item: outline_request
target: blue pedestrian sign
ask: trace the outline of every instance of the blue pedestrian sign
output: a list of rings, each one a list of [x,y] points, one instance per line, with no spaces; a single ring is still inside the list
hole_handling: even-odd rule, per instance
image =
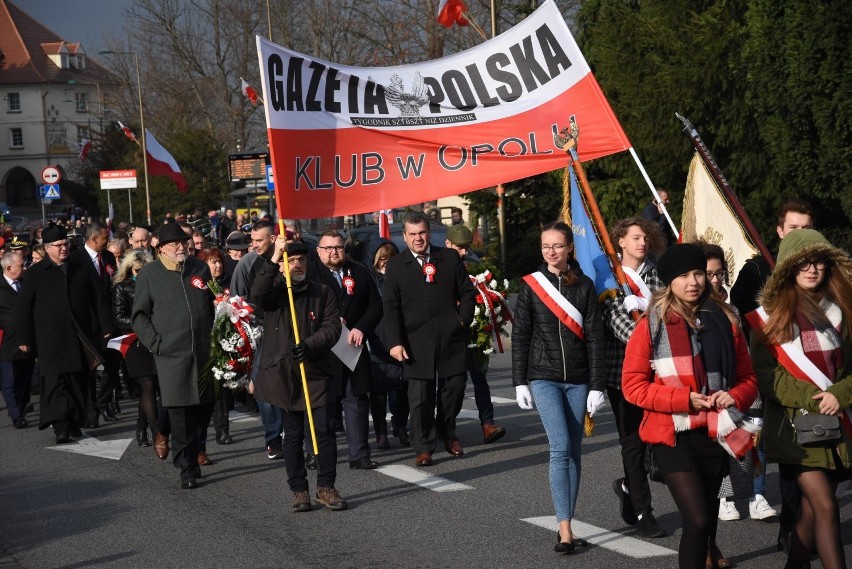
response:
[[[267,191],[274,191],[274,183],[273,170],[271,165],[266,165],[266,175]]]
[[[39,192],[39,197],[45,199],[60,199],[60,184],[46,184],[38,186]]]

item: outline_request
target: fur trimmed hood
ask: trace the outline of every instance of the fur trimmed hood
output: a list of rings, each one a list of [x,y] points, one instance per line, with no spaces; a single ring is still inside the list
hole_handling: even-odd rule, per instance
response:
[[[795,273],[797,265],[807,257],[814,255],[822,255],[831,262],[831,270],[840,270],[848,280],[852,281],[852,260],[846,252],[831,245],[820,232],[810,229],[798,229],[788,234],[781,242],[777,263],[775,269],[762,290],[757,300],[763,306],[775,299],[784,283]]]

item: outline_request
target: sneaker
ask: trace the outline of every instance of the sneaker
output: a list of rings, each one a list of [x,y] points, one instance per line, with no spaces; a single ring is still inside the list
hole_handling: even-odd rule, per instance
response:
[[[292,511],[297,513],[311,511],[312,507],[308,491],[293,492]]]
[[[332,511],[338,511],[347,509],[347,503],[342,498],[337,490],[332,487],[318,487],[317,489],[316,498],[319,503],[322,504]]]
[[[624,491],[623,486],[624,478],[618,478],[612,484],[613,490],[620,500],[620,513],[621,517],[626,524],[632,526],[637,524],[637,517],[635,512],[629,495]]]
[[[271,460],[280,459],[284,458],[283,448],[282,447],[281,442],[274,442],[267,446],[267,457]]]
[[[778,515],[777,511],[770,506],[762,494],[757,494],[749,501],[749,513],[751,519],[760,520],[767,520]]]
[[[642,536],[648,538],[657,538],[666,536],[665,532],[658,523],[652,513],[649,511],[639,517],[636,526],[638,533]]]
[[[724,521],[732,521],[741,519],[741,515],[733,502],[723,498],[720,501],[718,519]]]

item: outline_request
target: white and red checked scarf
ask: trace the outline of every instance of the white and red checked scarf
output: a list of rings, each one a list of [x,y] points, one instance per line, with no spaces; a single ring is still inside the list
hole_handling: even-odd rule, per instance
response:
[[[839,306],[828,300],[822,300],[821,307],[831,325],[818,327],[801,311],[797,311],[796,320],[803,351],[809,360],[829,378],[835,378],[838,370],[843,364],[843,354],[841,336],[842,312]]]
[[[664,385],[675,388],[693,387],[699,392],[709,395],[720,390],[727,390],[732,386],[736,371],[734,342],[730,323],[721,308],[712,301],[707,301],[699,311],[699,330],[692,330],[686,321],[677,316],[669,316],[670,323],[663,323],[657,310],[648,310],[653,353],[652,365],[657,377]],[[731,456],[740,459],[747,455],[754,445],[754,435],[761,429],[746,419],[744,415],[734,405],[723,410],[713,409],[671,414],[676,433],[705,427],[710,437],[716,440]]]

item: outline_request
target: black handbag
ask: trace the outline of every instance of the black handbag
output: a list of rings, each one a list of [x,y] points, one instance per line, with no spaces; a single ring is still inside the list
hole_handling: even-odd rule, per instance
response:
[[[793,423],[795,428],[797,443],[801,446],[820,446],[841,440],[840,421],[839,417],[835,415],[826,415],[815,413],[800,414],[794,416]]]
[[[654,454],[652,445],[646,445],[645,460],[645,468],[650,480],[665,484],[665,483]]]

